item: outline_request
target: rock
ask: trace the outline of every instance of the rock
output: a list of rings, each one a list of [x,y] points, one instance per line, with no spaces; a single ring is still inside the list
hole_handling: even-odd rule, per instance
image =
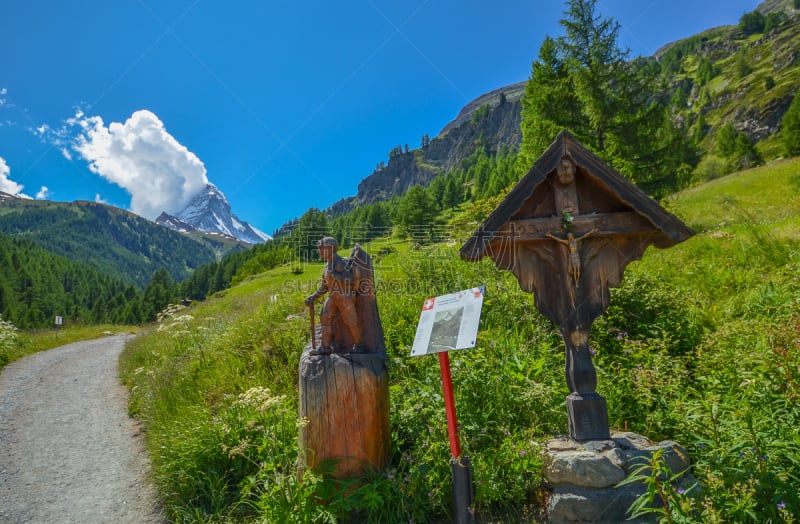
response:
[[[612,439],[617,445],[619,447],[624,450],[635,449],[645,449],[648,447],[653,445],[652,441],[642,436],[632,432],[613,432],[611,435]]]
[[[554,486],[548,506],[548,516],[551,523],[568,523],[655,522],[655,519],[646,518],[633,521],[626,520],[627,510],[636,499],[647,492],[647,487],[642,480],[615,487],[642,464],[649,464],[655,451],[663,450],[663,457],[674,474],[683,473],[674,485],[685,490],[700,491],[697,481],[688,471],[690,464],[688,453],[681,445],[673,441],[663,441],[655,444],[646,437],[630,432],[613,432],[610,440],[583,441],[579,442],[569,438],[555,438],[548,442],[545,454],[544,479]]]
[[[672,472],[675,474],[683,472],[689,468],[691,464],[690,458],[687,451],[679,444],[673,441],[662,441],[655,446],[654,449],[661,448],[665,450],[663,455]]]
[[[606,456],[591,452],[581,452],[567,451],[552,454],[548,456],[545,466],[544,476],[547,481],[555,485],[566,483],[578,486],[597,488],[611,487],[625,479],[626,475],[622,468],[616,465]]]
[[[562,486],[556,486],[548,504],[548,514],[551,524],[584,523],[612,523],[631,522],[626,520],[627,510],[642,492],[635,486],[625,486],[613,489],[600,490]],[[651,520],[639,520],[634,522],[655,522],[655,518]]]
[[[605,456],[614,464],[623,469],[627,462],[627,458],[623,451],[617,448],[606,451]]]
[[[623,451],[625,457],[626,463],[623,467],[628,474],[642,464],[649,464],[652,460],[654,452],[660,449],[664,450],[662,457],[666,462],[673,474],[684,472],[690,467],[690,460],[688,454],[683,447],[676,443],[671,441],[666,441],[657,445],[649,446],[644,449],[634,449]]]
[[[608,450],[615,448],[615,442],[612,440],[596,440],[592,441],[584,442],[581,447],[587,451],[591,451],[597,453],[601,453]]]
[[[579,444],[570,438],[566,437],[560,437],[549,440],[546,446],[548,451],[555,451],[553,452],[564,451],[576,450],[579,448],[580,444]]]

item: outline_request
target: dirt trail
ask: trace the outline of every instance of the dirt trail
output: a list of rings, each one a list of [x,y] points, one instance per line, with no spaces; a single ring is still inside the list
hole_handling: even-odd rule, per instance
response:
[[[147,479],[149,465],[137,423],[127,415],[127,392],[118,379],[117,362],[127,337],[122,335],[71,344],[30,356],[8,365],[0,375],[0,523],[151,523],[164,522],[155,503],[154,493]]]

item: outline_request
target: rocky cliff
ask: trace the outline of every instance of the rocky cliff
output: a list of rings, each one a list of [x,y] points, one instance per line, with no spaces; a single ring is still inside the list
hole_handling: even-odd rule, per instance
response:
[[[399,152],[391,157],[386,165],[378,168],[359,183],[357,195],[336,202],[327,211],[334,216],[361,205],[387,200],[394,196],[403,194],[412,185],[426,185],[436,176],[456,167],[479,147],[484,147],[489,153],[495,153],[505,146],[516,150],[520,142],[521,99],[526,81],[495,90],[476,99],[465,106],[454,120],[446,125],[439,134],[423,147],[405,152]]]

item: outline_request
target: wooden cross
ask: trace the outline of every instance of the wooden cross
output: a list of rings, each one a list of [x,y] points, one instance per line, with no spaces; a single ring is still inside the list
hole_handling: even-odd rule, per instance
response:
[[[566,132],[562,132],[556,140],[461,249],[462,258],[473,261],[489,255],[499,268],[513,272],[523,290],[534,292],[535,307],[559,327],[566,346],[566,380],[571,393],[567,398],[570,432],[573,439],[584,440],[609,438],[608,419],[604,399],[596,393],[596,372],[592,363],[588,337],[592,322],[607,309],[610,298],[609,288],[619,286],[626,264],[640,258],[648,246],[668,247],[689,237],[693,232],[585,148]]]

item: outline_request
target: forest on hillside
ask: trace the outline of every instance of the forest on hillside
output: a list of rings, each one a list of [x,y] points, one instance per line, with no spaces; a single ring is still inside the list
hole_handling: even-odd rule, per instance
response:
[[[233,254],[222,263],[215,262],[201,266],[182,282],[175,281],[165,268],[156,269],[145,286],[139,288],[127,280],[110,275],[91,266],[48,251],[31,240],[0,234],[0,263],[5,269],[0,278],[0,318],[23,330],[53,326],[57,315],[62,317],[65,324],[103,324],[137,325],[156,320],[157,314],[170,304],[203,299],[212,293],[227,288],[242,261],[242,254]]]
[[[173,279],[181,281],[188,277],[194,269],[215,260],[215,253],[208,247],[166,228],[157,225],[132,213],[109,206],[92,202],[63,203],[18,199],[4,202],[0,211],[0,234],[29,239],[50,252],[87,264],[104,273],[142,288],[148,283],[156,269],[164,267]]]

